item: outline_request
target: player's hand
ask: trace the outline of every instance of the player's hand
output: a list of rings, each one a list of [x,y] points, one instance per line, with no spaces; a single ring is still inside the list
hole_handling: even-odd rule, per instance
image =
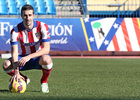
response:
[[[25,62],[28,62],[31,58],[27,56],[26,56],[24,57],[23,57],[18,61],[18,65],[22,67],[23,66],[27,63]]]
[[[18,81],[18,78],[23,78],[21,79],[25,80],[24,77],[19,74],[16,74],[13,76],[12,77],[10,80],[10,82],[14,81],[14,80]]]

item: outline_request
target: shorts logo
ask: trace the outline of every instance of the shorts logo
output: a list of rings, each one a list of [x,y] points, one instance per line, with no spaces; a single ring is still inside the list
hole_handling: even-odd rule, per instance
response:
[[[41,36],[40,32],[39,31],[38,33],[35,33],[35,35],[39,40]]]

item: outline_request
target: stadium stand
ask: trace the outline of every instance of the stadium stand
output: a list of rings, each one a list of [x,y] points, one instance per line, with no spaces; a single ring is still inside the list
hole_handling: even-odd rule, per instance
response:
[[[0,18],[6,17],[10,18],[8,17],[14,18],[12,17],[16,18],[20,17],[21,12],[19,11],[21,11],[21,7],[26,4],[29,4],[33,6],[35,10],[35,14],[38,15],[35,17],[40,18],[52,18],[52,17],[56,18],[73,17],[84,17],[83,15],[87,14],[85,12],[86,6],[80,6],[85,3],[82,2],[87,0],[0,0],[0,16],[1,14]]]
[[[15,6],[16,8],[16,4],[15,0],[10,0],[12,1],[8,0],[5,2],[7,2],[7,6],[10,7],[11,6]]]
[[[15,7],[17,6],[8,6],[8,9],[9,15],[18,15],[19,13],[17,8]]]
[[[29,4],[33,6],[35,10],[35,14],[38,15],[48,15],[46,14],[52,15],[50,14],[56,15],[56,9],[54,5],[54,1],[52,0],[0,0],[0,15],[14,15],[17,16],[15,15],[19,16],[21,14],[20,11],[22,6],[26,4]],[[6,16],[5,16],[4,17],[8,17]],[[4,16],[0,16],[2,17]],[[10,16],[12,17],[14,16]]]
[[[35,7],[35,2],[32,0],[25,0],[25,3],[28,4],[33,5],[31,6]]]
[[[0,15],[8,15],[8,10],[7,6],[1,6],[0,13]]]
[[[53,1],[51,0],[44,0],[45,3],[47,7],[47,13],[51,15],[55,15],[56,13],[56,9]]]
[[[24,0],[16,0],[17,8],[22,6],[26,4]]]
[[[36,6],[45,6],[44,0],[34,0],[34,1],[36,4]]]
[[[0,0],[0,6],[7,6],[7,5],[6,1],[2,0]]]
[[[105,3],[104,0],[87,0],[87,5],[89,6],[87,6],[89,13],[90,17],[139,17],[140,15],[140,0],[106,0]],[[104,3],[103,5],[103,1]]]
[[[36,17],[39,18],[75,18],[88,17],[89,14],[89,17],[96,17],[100,18],[107,17],[118,17],[119,14],[119,17],[140,17],[140,0],[0,0],[0,17],[3,18],[8,17],[15,18],[20,16],[20,12],[22,5],[27,4],[29,4],[33,6],[35,10]],[[96,52],[90,52],[89,54],[85,54],[87,53],[83,52],[84,55],[95,55],[93,54],[99,55],[102,53],[100,52],[94,51]],[[102,52],[103,54],[108,55],[114,55],[114,53],[115,52]],[[68,53],[61,52],[61,55],[67,55]],[[81,54],[80,50],[77,55],[81,55]],[[138,52],[134,52],[137,53],[134,55],[137,55],[140,53]],[[121,55],[128,55],[123,53],[122,53]],[[131,54],[128,52],[129,55],[133,55],[135,54]],[[9,53],[9,51],[5,51],[8,53]],[[70,52],[69,54],[73,51],[68,51]],[[117,56],[118,54],[115,53]],[[58,52],[55,53],[58,54]],[[6,52],[1,52],[4,53]],[[54,51],[53,52],[54,54]]]
[[[0,15],[7,15],[8,14],[8,10],[6,1],[2,0],[0,0],[0,4],[1,8],[0,11]]]
[[[101,0],[0,0],[0,15],[6,15],[4,16],[0,16],[1,17],[13,17],[17,18],[15,16],[19,17],[21,8],[24,4],[29,4],[33,6],[35,10],[35,14],[37,15],[37,18],[42,18],[43,15],[43,18],[64,18],[69,17],[67,18],[74,17],[97,17],[101,18],[102,17],[139,17],[140,15],[140,0],[105,0],[107,1]],[[5,16],[8,15],[10,16]]]
[[[82,4],[83,4],[83,0],[54,0],[55,2],[57,13],[56,17],[59,18],[68,18],[66,17],[70,18],[70,17],[74,18],[77,17],[75,18],[80,17],[84,17],[83,13],[84,15],[84,13]]]
[[[39,15],[46,15],[47,13],[47,8],[42,6],[37,5],[39,6],[37,6],[37,11]]]

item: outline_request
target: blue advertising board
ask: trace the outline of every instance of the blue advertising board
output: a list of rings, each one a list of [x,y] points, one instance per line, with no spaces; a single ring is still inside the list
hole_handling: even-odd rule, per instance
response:
[[[51,51],[75,51],[88,50],[87,47],[87,45],[85,41],[85,37],[83,31],[80,19],[38,19],[40,18],[34,20],[36,20],[41,21],[47,24],[49,28],[49,32],[51,37],[50,45],[51,43]],[[10,30],[16,25],[23,20],[19,18],[17,19],[12,18],[10,19],[0,19],[0,51],[10,51]]]
[[[47,24],[49,28],[49,32],[51,37],[50,45],[51,43],[51,51],[140,51],[140,18],[79,18],[59,19],[48,19],[38,18],[34,20],[36,20],[41,21]],[[0,51],[10,51],[10,30],[22,20],[21,18],[13,19],[15,18],[7,19],[0,19]]]

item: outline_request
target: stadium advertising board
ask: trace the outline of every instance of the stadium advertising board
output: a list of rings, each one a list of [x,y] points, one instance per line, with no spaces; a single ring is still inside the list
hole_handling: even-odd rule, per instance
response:
[[[42,21],[48,25],[51,38],[51,50],[54,51],[97,51],[101,50],[106,51],[140,51],[140,19],[138,18],[89,18],[63,19],[38,19],[40,18],[34,20]],[[0,51],[10,51],[10,30],[16,25],[23,20],[19,18],[19,19],[10,18],[8,19],[0,19],[0,41],[1,39],[0,47]]]

